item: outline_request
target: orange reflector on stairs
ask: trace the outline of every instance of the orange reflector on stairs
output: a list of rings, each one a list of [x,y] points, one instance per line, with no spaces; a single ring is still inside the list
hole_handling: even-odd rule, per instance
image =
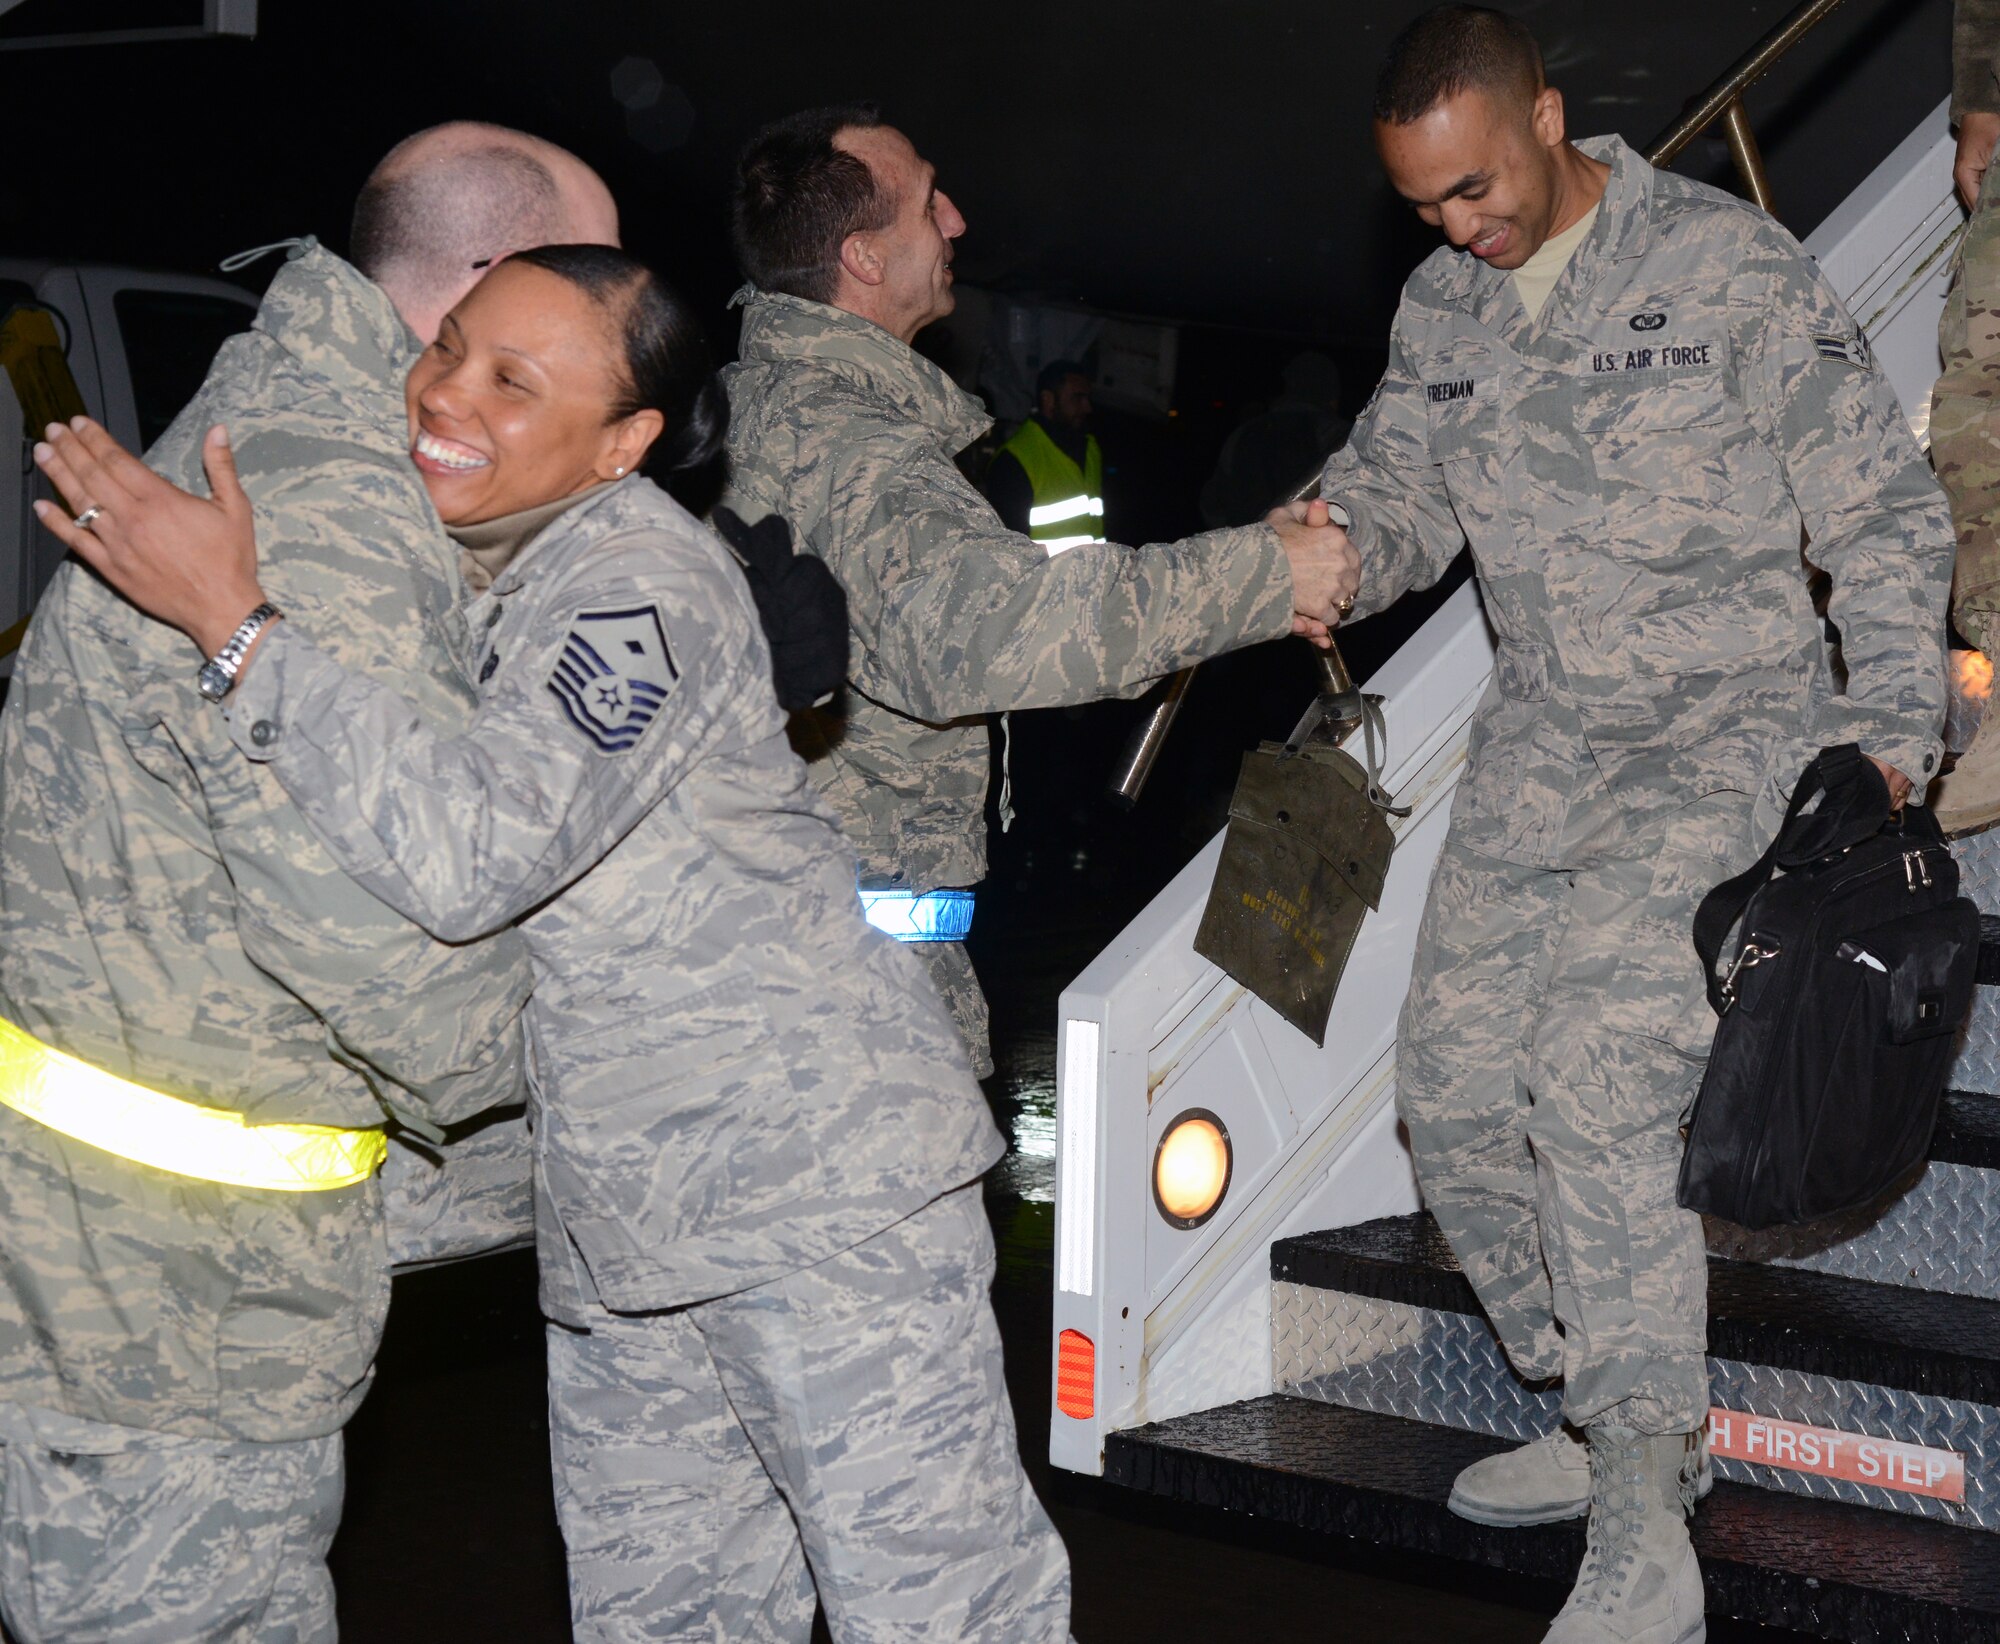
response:
[[[1059,1333],[1056,1404],[1059,1411],[1073,1418],[1088,1419],[1094,1414],[1094,1345],[1090,1338],[1075,1330],[1066,1329]]]

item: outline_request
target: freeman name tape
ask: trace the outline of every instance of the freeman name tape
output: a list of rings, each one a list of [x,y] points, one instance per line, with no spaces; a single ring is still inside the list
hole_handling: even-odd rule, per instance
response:
[[[1710,1451],[1714,1458],[1763,1465],[1963,1504],[1965,1499],[1964,1457],[1958,1453],[1865,1434],[1822,1428],[1772,1417],[1734,1412],[1716,1407],[1709,1414]]]

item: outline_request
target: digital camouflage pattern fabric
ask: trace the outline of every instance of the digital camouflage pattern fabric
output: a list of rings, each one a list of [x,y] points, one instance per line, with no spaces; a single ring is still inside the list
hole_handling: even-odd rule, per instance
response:
[[[1276,533],[1258,524],[1135,551],[1109,544],[1054,554],[1006,529],[952,459],[991,424],[985,410],[933,364],[874,324],[832,307],[784,295],[746,291],[739,363],[724,371],[731,404],[727,505],[751,522],[775,511],[790,520],[804,549],[824,559],[847,589],[853,642],[849,687],[834,710],[799,716],[800,747],[856,852],[865,886],[922,890],[973,885],[986,875],[984,810],[991,760],[985,715],[1134,694],[1183,665],[1290,630],[1293,588]],[[929,962],[968,1033],[975,1062],[986,1067],[984,1006],[960,947],[924,943]]]
[[[1940,322],[1941,375],[1934,390],[1929,435],[1933,465],[1951,499],[1959,549],[1951,613],[1961,633],[1988,656],[2000,655],[2000,446],[1995,442],[1996,418],[2000,418],[2000,213],[1993,205],[2000,188],[2000,168],[1986,170],[1980,199],[1959,245],[1958,265]],[[2000,112],[2000,80],[1994,76],[2000,53],[2000,0],[1957,0],[1955,15],[1953,120],[1972,112]]]
[[[1672,1204],[1679,1120],[1709,1040],[1688,926],[1700,893],[1749,861],[1777,827],[1782,799],[1820,745],[1852,741],[1925,785],[1937,768],[1944,703],[1943,617],[1953,551],[1946,505],[1858,328],[1788,235],[1752,206],[1648,166],[1615,138],[1579,145],[1612,167],[1596,225],[1532,324],[1505,273],[1445,248],[1406,283],[1383,382],[1322,480],[1323,494],[1347,508],[1364,565],[1358,615],[1435,579],[1468,539],[1498,650],[1419,940],[1399,1085],[1427,1195],[1523,1375],[1565,1374],[1577,1417],[1669,1432],[1699,1415],[1704,1279],[1698,1221]],[[1830,574],[1848,687],[1837,696],[1798,554],[1802,527],[1810,559]]]
[[[146,620],[74,563],[60,571],[35,612],[0,723],[0,1014],[65,1052],[168,1094],[269,1120],[369,1127],[392,1114],[438,1126],[522,1097],[527,962],[518,937],[470,947],[436,941],[341,872],[273,778],[239,757],[220,714],[194,690],[199,657],[181,634]],[[0,1243],[9,1253],[0,1295],[0,1397],[106,1422],[215,1439],[293,1440],[335,1432],[364,1394],[389,1292],[378,1185],[299,1194],[226,1188],[129,1164],[0,1109]],[[156,468],[199,489],[199,440],[213,422],[227,422],[258,520],[266,588],[333,653],[461,725],[472,711],[453,554],[407,457],[401,385],[415,345],[385,296],[341,260],[315,248],[278,272],[253,329],[225,344],[204,388],[151,454]]]
[[[993,1242],[977,1187],[951,1193],[854,1249],[773,1283],[667,1315],[602,1318],[588,1333],[550,1326],[551,1436],[559,1517],[570,1553],[575,1636],[583,1644],[704,1637],[807,1644],[818,1598],[835,1639],[900,1644],[949,1639],[981,1644],[1060,1644],[1067,1637],[1071,1587],[1065,1552],[1022,1469],[989,1295],[994,1273]]]
[[[1579,1427],[1607,1419],[1650,1432],[1688,1431],[1707,1411],[1705,1264],[1700,1219],[1676,1206],[1682,1116],[1692,1100],[1715,1025],[1688,933],[1702,895],[1755,858],[1748,795],[1714,794],[1669,817],[1630,826],[1592,769],[1577,768],[1558,864],[1545,867],[1504,862],[1449,841],[1440,859],[1419,933],[1417,962],[1399,1030],[1398,1098],[1428,1207],[1461,1258],[1514,1368],[1525,1378],[1563,1377],[1564,1419]]]
[[[852,854],[786,740],[755,608],[727,547],[648,482],[634,476],[587,499],[544,530],[467,610],[488,659],[477,718],[463,735],[433,726],[410,701],[322,651],[307,618],[274,628],[229,703],[230,732],[252,763],[276,775],[340,860],[382,899],[448,939],[466,940],[519,921],[537,970],[529,1018],[538,1093],[535,1114],[544,1303],[559,1320],[586,1325],[596,1304],[627,1311],[671,1307],[759,1284],[845,1249],[985,1171],[1002,1147],[953,1030],[911,954],[864,923],[856,895]]]
[[[1436,578],[1468,539],[1499,651],[1493,683],[1480,707],[1451,825],[1459,842],[1510,862],[1554,866],[1574,767],[1593,760],[1629,817],[1649,818],[1709,792],[1752,792],[1774,832],[1779,801],[1820,746],[1850,741],[1907,773],[1920,793],[1939,768],[1944,690],[1943,614],[1952,563],[1947,504],[1857,326],[1787,233],[1750,205],[1648,166],[1615,138],[1579,145],[1613,167],[1596,228],[1576,254],[1537,324],[1530,325],[1506,275],[1448,248],[1428,258],[1407,283],[1391,340],[1389,371],[1321,485],[1349,511],[1364,565],[1357,618]],[[1842,632],[1847,694],[1837,697],[1798,556],[1802,524],[1811,560],[1833,578],[1828,615]]]
[[[278,1444],[192,1438],[91,1422],[45,1409],[0,1403],[0,1616],[16,1644],[332,1644],[337,1635],[334,1589],[325,1560],[338,1526],[343,1490],[341,1435]]]
[[[985,1433],[1005,1403],[980,1254],[976,1181],[1002,1149],[953,1027],[913,956],[863,921],[851,853],[788,742],[749,588],[723,542],[637,476],[584,498],[522,547],[468,612],[485,648],[480,714],[462,737],[431,729],[402,698],[326,657],[303,622],[273,631],[231,702],[230,723],[242,752],[276,772],[342,861],[386,900],[447,937],[471,937],[518,919],[533,954],[537,1223],[544,1311],[584,1337],[552,1336],[551,1401],[579,1636],[637,1638],[766,1598],[803,1644],[811,1616],[796,1613],[796,1563],[770,1537],[799,1536],[826,1580],[847,1580],[857,1546],[901,1573],[867,1601],[893,1614],[918,1579],[902,1525],[868,1523],[869,1504],[957,1439],[940,1431],[974,1411]],[[994,1442],[978,1451],[985,1487],[938,1511],[925,1551],[984,1538],[978,1592],[944,1569],[925,1578],[1011,1620],[1005,1596],[1059,1583],[1062,1613],[1039,1638],[1066,1632],[1066,1568],[1052,1531],[1030,1515],[1017,1455]],[[938,1319],[892,1306],[914,1293],[958,1298],[937,1380],[892,1424],[871,1424],[840,1473],[846,1493],[793,1492],[790,1520],[763,1510],[771,1488],[831,1462],[793,1422],[841,1382],[843,1320],[856,1376],[924,1343]],[[647,1497],[663,1470],[703,1500],[703,1557]],[[777,1447],[746,1446],[718,1413],[718,1376],[746,1426]],[[732,1325],[791,1312],[789,1334]],[[846,1637],[920,1637],[885,1620]],[[948,1194],[972,1216],[928,1221]],[[975,1512],[1011,1490],[1009,1513]]]
[[[2000,112],[2000,51],[2000,0],[1954,0],[1952,124],[1956,125],[1967,112]]]

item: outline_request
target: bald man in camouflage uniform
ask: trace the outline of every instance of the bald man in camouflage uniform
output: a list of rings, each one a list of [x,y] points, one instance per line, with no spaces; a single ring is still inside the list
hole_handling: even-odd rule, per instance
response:
[[[2000,211],[1994,204],[2000,171],[1992,166],[2000,119],[2000,0],[1955,0],[1951,118],[1959,133],[1954,175],[1959,194],[1971,215],[1939,330],[1943,369],[1933,394],[1930,428],[1932,463],[1951,500],[1959,547],[1951,614],[1960,633],[1989,657],[2000,657]],[[2000,717],[1992,717],[1939,786],[1935,801],[1940,822],[1953,832],[1977,828],[2000,818]]]
[[[319,615],[276,623],[225,708],[240,751],[278,776],[338,860],[387,903],[452,941],[520,924],[538,975],[530,1005],[542,1298],[548,1316],[552,1443],[578,1641],[807,1644],[817,1598],[838,1644],[1063,1644],[1070,1599],[1066,1556],[1020,1465],[989,1297],[995,1254],[976,1182],[1001,1146],[952,1024],[917,960],[862,919],[851,852],[788,743],[755,606],[729,550],[660,490],[604,454],[595,470],[608,482],[454,531],[494,579],[468,612],[484,643],[478,718],[459,735],[315,643]],[[460,311],[466,358],[491,342],[476,293]],[[154,537],[164,564],[193,564],[198,545]],[[210,595],[231,615],[260,592],[238,584]],[[527,279],[527,252],[494,280]],[[423,405],[447,398],[434,375]]]
[[[201,659],[180,634],[147,620],[72,562],[38,604],[0,723],[0,1016],[47,1046],[135,1084],[260,1124],[291,1122],[364,1131],[396,1118],[427,1148],[451,1122],[524,1097],[521,1014],[530,974],[518,937],[449,946],[400,917],[339,870],[276,783],[237,756],[218,710],[194,688]],[[0,1446],[0,1610],[14,1639],[305,1644],[334,1637],[334,1599],[325,1561],[342,1501],[341,1429],[367,1391],[389,1296],[389,1252],[379,1180],[312,1192],[229,1186],[134,1162],[0,1107]],[[306,243],[274,278],[252,330],[225,345],[200,394],[149,455],[161,473],[198,485],[200,435],[226,420],[263,529],[272,594],[342,656],[461,724],[472,713],[471,638],[460,613],[456,556],[408,459],[402,381],[419,345],[396,300],[342,259]],[[609,197],[574,159],[522,135],[462,125],[424,134],[399,151],[469,200],[489,178],[479,157],[500,146],[502,211],[477,226],[483,247],[617,229]],[[410,1255],[463,1247],[460,1194],[413,1152],[405,1160]],[[525,1148],[473,1160],[483,1187],[474,1240],[529,1233]],[[396,269],[401,308],[434,327],[439,293],[474,282],[471,255]],[[522,154],[548,160],[550,217],[521,209]]]
[[[1419,19],[1391,49],[1376,107],[1376,137],[1393,185],[1451,240],[1405,284],[1384,379],[1321,484],[1347,513],[1364,568],[1358,611],[1375,611],[1436,578],[1469,541],[1498,651],[1423,921],[1399,1039],[1398,1097],[1426,1200],[1523,1378],[1562,1377],[1565,1429],[1468,1471],[1452,1505],[1484,1523],[1532,1523],[1592,1511],[1585,1566],[1550,1641],[1699,1639],[1703,1591],[1682,1518],[1708,1405],[1702,1224],[1675,1204],[1682,1123],[1715,1027],[1689,928],[1702,895],[1755,858],[1774,830],[1783,796],[1822,744],[1858,743],[1901,788],[1936,771],[1944,700],[1942,635],[1951,541],[1944,501],[1856,324],[1790,236],[1753,206],[1651,167],[1615,137],[1571,144],[1527,31],[1497,14],[1452,7]],[[1830,573],[1849,682],[1836,697],[1798,554],[1802,527],[1814,562]]]
[[[754,138],[739,168],[735,226],[738,256],[748,277],[739,364],[724,373],[731,400],[729,505],[747,520],[781,513],[846,586],[853,635],[850,686],[830,712],[800,716],[794,734],[857,852],[865,890],[918,895],[974,885],[986,875],[985,808],[991,761],[986,715],[1129,694],[1196,660],[1295,631],[1295,615],[1332,623],[1356,579],[1351,553],[1299,510],[1263,525],[1220,531],[1135,553],[1111,544],[1053,550],[1006,529],[952,460],[992,424],[983,406],[909,345],[918,331],[952,310],[950,245],[966,224],[908,139],[862,107],[809,111]],[[927,940],[918,946],[963,1030],[977,1072],[989,1072],[986,1005],[960,942]]]

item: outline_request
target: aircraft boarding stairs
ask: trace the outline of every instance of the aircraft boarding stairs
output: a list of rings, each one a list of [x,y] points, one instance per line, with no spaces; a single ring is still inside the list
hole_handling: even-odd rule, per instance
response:
[[[1503,1531],[1456,1519],[1443,1505],[1454,1474],[1473,1460],[1553,1427],[1558,1395],[1516,1380],[1419,1197],[1393,1114],[1394,1028],[1419,914],[1492,653],[1473,588],[1462,588],[1368,685],[1387,702],[1391,788],[1409,805],[1381,907],[1364,924],[1321,1051],[1191,949],[1220,845],[1213,842],[1062,996],[1052,1460],[1136,1489],[1334,1535],[1546,1578],[1552,1598],[1574,1577],[1583,1524]],[[1693,1520],[1712,1612],[1833,1639],[2000,1639],[2000,986],[2000,948],[1987,948],[1978,999],[1927,1170],[1900,1197],[1834,1225],[1761,1234],[1710,1227],[1710,1357],[1717,1487]],[[1941,107],[1808,243],[1869,332],[1907,407],[1921,420],[1936,367],[1935,326],[1959,214],[1950,194],[1951,143]],[[1152,1183],[1161,1143],[1188,1119],[1208,1121],[1228,1137],[1226,1186],[1205,1219],[1171,1216]],[[1957,846],[1966,892],[2000,912],[2000,828]]]

